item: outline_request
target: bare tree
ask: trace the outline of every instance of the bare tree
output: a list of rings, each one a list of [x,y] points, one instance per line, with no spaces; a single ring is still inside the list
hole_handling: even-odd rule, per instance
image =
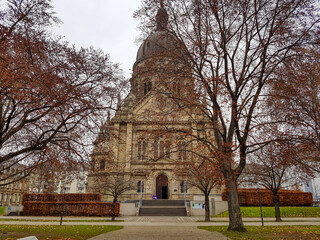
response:
[[[212,189],[216,188],[220,188],[223,184],[223,177],[219,168],[217,164],[207,160],[207,159],[195,160],[181,163],[181,160],[177,165],[175,172],[177,176],[181,179],[185,179],[186,183],[188,187],[195,187],[202,191],[205,197],[205,221],[210,221],[209,195],[210,195]]]
[[[40,163],[55,159],[63,161],[74,161],[87,159],[90,148],[92,132],[96,131],[105,114],[105,110],[114,108],[114,100],[117,96],[123,82],[117,65],[111,63],[108,56],[101,51],[92,48],[79,50],[65,42],[51,37],[48,27],[60,21],[54,15],[49,0],[7,0],[0,8],[0,185],[9,184],[29,175],[32,170]],[[9,175],[1,174],[20,163],[19,171]]]
[[[135,189],[135,187],[130,177],[126,176],[122,173],[117,171],[113,172],[109,172],[104,174],[102,173],[96,173],[97,178],[97,182],[93,188],[91,190],[99,193],[103,195],[109,196],[113,198],[112,219],[112,221],[114,221],[116,216],[116,203],[118,202],[118,198],[123,194],[131,190]]]
[[[187,52],[184,56],[191,65],[194,82],[189,86],[194,86],[196,90],[196,97],[186,96],[182,94],[175,99],[181,104],[187,105],[191,108],[197,108],[205,114],[211,123],[208,129],[214,135],[214,140],[203,139],[212,155],[206,157],[217,159],[220,169],[224,176],[228,199],[229,217],[229,230],[236,231],[245,231],[242,220],[237,191],[237,179],[245,168],[247,155],[270,142],[269,138],[257,143],[255,137],[261,126],[274,122],[265,111],[265,103],[271,81],[275,79],[275,72],[289,58],[296,54],[295,49],[309,46],[317,41],[319,28],[319,7],[317,1],[303,0],[261,0],[257,1],[247,0],[238,1],[214,0],[174,0],[161,2],[162,7],[169,13],[160,15],[164,20],[160,30],[167,32],[183,43]],[[141,20],[141,27],[144,33],[149,33],[157,23],[154,16],[155,10],[158,6],[158,0],[144,0],[140,9],[135,13]]]
[[[282,128],[276,130],[280,131],[284,138],[293,139],[295,143],[299,145],[300,154],[296,158],[299,162],[307,164],[320,161],[320,73],[320,47],[316,45],[309,48],[299,49],[296,55],[285,62],[281,69],[276,72],[277,79],[281,79],[281,81],[275,81],[271,86],[270,95],[268,102],[273,119],[283,123]]]
[[[300,164],[295,161],[295,156],[299,154],[299,149],[291,144],[281,143],[273,143],[256,152],[251,156],[249,158],[249,164],[240,178],[245,182],[255,183],[255,185],[259,185],[271,191],[273,195],[273,201],[275,208],[275,215],[276,221],[281,221],[280,206],[278,191],[286,187],[289,188],[306,181],[313,176],[314,172],[310,170],[310,168],[303,164]]]

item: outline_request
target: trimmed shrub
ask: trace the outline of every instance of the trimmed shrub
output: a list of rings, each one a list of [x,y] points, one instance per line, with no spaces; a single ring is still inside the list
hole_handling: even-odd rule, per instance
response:
[[[67,216],[112,216],[112,211],[113,203],[95,202],[53,202],[33,201],[28,202],[24,202],[23,215],[28,216],[62,216],[60,215]],[[116,216],[119,216],[120,204],[116,202],[116,213],[115,211]]]
[[[61,201],[68,202],[78,202],[82,201],[87,202],[100,202],[101,200],[101,194],[87,194],[89,193],[81,194],[33,194],[35,193],[29,194],[27,193],[23,195],[22,204],[25,202],[35,201],[48,202],[63,202]]]
[[[278,194],[280,202],[280,206],[312,206],[313,200],[312,193],[308,192],[304,192],[295,190],[279,190]],[[259,199],[259,194],[257,189],[238,189],[238,194],[239,202],[240,206],[260,206]],[[274,206],[272,198],[273,195],[271,191],[266,189],[260,189],[260,198],[263,206]],[[227,201],[226,189],[222,193],[222,200]]]

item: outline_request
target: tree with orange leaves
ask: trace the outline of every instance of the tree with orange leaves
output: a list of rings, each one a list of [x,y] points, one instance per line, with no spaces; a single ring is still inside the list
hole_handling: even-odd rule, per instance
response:
[[[177,177],[181,179],[185,179],[186,186],[191,187],[195,187],[201,191],[204,195],[205,199],[205,221],[210,222],[210,217],[209,196],[213,188],[219,189],[223,184],[223,177],[219,168],[216,162],[208,159],[194,159],[191,161],[186,161],[184,162],[178,161],[175,171]]]
[[[118,67],[109,61],[109,57],[99,50],[82,48],[78,50],[73,46],[52,37],[47,28],[58,21],[54,14],[49,0],[8,0],[0,7],[0,185],[9,184],[29,175],[32,170],[40,163],[52,159],[57,159],[63,161],[86,159],[91,134],[98,126],[106,110],[114,107],[114,99],[123,83]],[[19,163],[19,170],[9,175],[2,174],[12,168]]]
[[[228,199],[229,217],[229,231],[246,231],[243,225],[237,191],[237,180],[245,168],[247,155],[270,143],[272,139],[262,138],[260,142],[256,142],[256,136],[263,126],[274,123],[267,110],[266,102],[271,83],[275,78],[275,73],[286,61],[296,54],[296,49],[315,43],[319,35],[319,6],[316,1],[304,0],[262,0],[258,1],[244,0],[173,0],[171,1],[161,1],[161,5],[169,13],[161,15],[167,24],[162,26],[162,31],[168,32],[181,41],[188,52],[183,56],[192,67],[192,75],[194,82],[189,85],[195,87],[197,93],[195,97],[180,97],[175,99],[180,106],[184,104],[192,108],[197,108],[205,114],[211,123],[208,129],[211,133],[210,139],[205,139],[209,148],[210,158],[217,158],[220,170],[224,176]],[[158,4],[157,0],[145,0],[135,15],[141,19],[143,31],[146,35],[157,23],[153,15]]]
[[[313,163],[320,162],[320,73],[320,50],[319,45],[315,45],[297,50],[296,55],[284,63],[283,67],[276,72],[277,79],[282,81],[274,81],[271,87],[268,100],[268,105],[270,109],[270,113],[274,120],[280,122],[282,126],[275,134],[281,133],[283,139],[291,139],[299,150],[299,154],[295,158],[298,163],[307,165],[316,171],[320,171],[320,169],[315,167]]]
[[[243,175],[240,177],[240,181],[245,182],[252,183],[256,186],[260,186],[271,191],[273,195],[272,199],[275,207],[275,215],[276,221],[281,221],[279,194],[279,190],[286,188],[291,188],[302,183],[307,181],[313,177],[314,171],[304,164],[298,164],[295,160],[299,154],[299,148],[289,143],[283,142],[272,142],[272,143],[249,156],[248,161],[248,165],[244,171]]]

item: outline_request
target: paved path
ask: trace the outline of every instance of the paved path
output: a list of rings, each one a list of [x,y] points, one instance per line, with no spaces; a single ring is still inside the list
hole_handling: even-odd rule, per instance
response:
[[[79,220],[79,222],[63,222],[63,225],[103,225],[126,226],[182,226],[188,227],[205,226],[228,226],[228,218],[211,218],[211,222],[203,222],[203,217],[167,217],[153,216],[151,217],[133,216],[131,217],[121,217],[116,219],[120,220],[124,220],[124,222],[90,222],[90,220],[99,220],[108,219],[110,218],[84,217],[64,217],[63,220]],[[59,225],[60,217],[36,217],[0,216],[0,220],[3,219],[12,219],[12,221],[0,221],[0,224],[15,225]],[[283,222],[275,222],[275,218],[264,218],[265,224],[267,226],[297,225],[320,225],[320,218],[283,218]],[[244,224],[245,225],[261,226],[261,218],[243,218]],[[15,219],[23,219],[29,221],[15,221]],[[52,220],[57,220],[53,223]],[[31,221],[36,220],[38,221]]]
[[[90,240],[151,240],[164,240],[162,239],[171,240],[228,240],[228,238],[221,234],[216,232],[212,232],[201,230],[196,227],[176,226],[165,226],[159,227],[151,226],[147,227],[143,226],[125,226],[123,229],[100,235],[89,239]]]
[[[212,218],[210,222],[201,222],[204,217],[151,217],[133,216],[131,217],[126,217],[116,218],[119,220],[124,220],[124,222],[90,222],[90,220],[102,220],[107,218],[87,217],[64,217],[63,220],[76,220],[76,222],[63,222],[63,225],[113,225],[124,226],[123,229],[100,235],[90,239],[91,240],[116,240],[114,239],[123,240],[121,239],[130,240],[155,240],[166,239],[171,240],[175,239],[188,240],[206,239],[225,240],[229,239],[219,233],[206,231],[198,229],[197,226],[228,226],[228,218]],[[0,219],[12,219],[12,221],[0,221],[0,224],[15,225],[59,225],[60,217],[26,217],[10,216],[0,217]],[[275,218],[265,218],[265,226],[303,225],[320,225],[320,218],[283,218],[284,222],[275,222]],[[260,218],[243,218],[244,224],[246,226],[250,225],[261,226]],[[29,221],[14,221],[17,219],[23,219]],[[54,222],[51,220],[57,220]]]

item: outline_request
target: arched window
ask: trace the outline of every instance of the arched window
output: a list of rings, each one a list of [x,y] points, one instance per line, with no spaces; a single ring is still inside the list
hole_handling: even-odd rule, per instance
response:
[[[94,171],[95,169],[95,160],[92,160],[91,163],[91,170]]]
[[[179,82],[174,81],[172,84],[172,94],[175,95],[179,96],[181,91],[181,87]]]
[[[105,160],[101,160],[100,163],[100,170],[104,170],[105,168]]]
[[[164,155],[164,141],[160,141],[160,156],[163,157]]]
[[[148,92],[151,91],[152,86],[152,82],[150,80],[148,83]]]
[[[154,159],[157,159],[158,157],[158,142],[157,138],[154,142]]]
[[[166,142],[165,140],[165,145],[166,157],[169,158],[170,158],[170,142],[168,139]]]
[[[152,82],[150,80],[146,80],[144,83],[144,95],[145,95],[151,90],[152,86]]]
[[[143,140],[140,140],[138,143],[138,160],[146,160],[147,158],[146,154],[147,150],[147,142]]]
[[[182,193],[187,192],[187,182],[185,181],[181,181],[180,184],[180,192]]]
[[[138,181],[137,186],[137,192],[139,192],[140,194],[141,190],[141,188],[143,193],[144,191],[144,185],[142,181]]]
[[[181,141],[179,142],[178,143],[178,158],[181,160],[186,160],[187,158],[186,150],[186,146],[185,142]]]
[[[155,139],[154,146],[154,157],[155,159],[161,157],[165,157],[170,158],[170,141],[168,140],[163,140]]]

